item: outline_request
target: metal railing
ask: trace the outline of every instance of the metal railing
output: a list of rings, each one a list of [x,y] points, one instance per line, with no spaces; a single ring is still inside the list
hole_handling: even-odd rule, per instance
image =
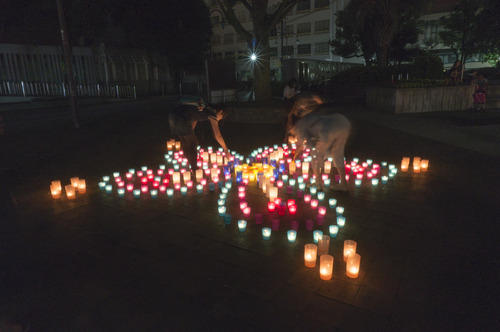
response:
[[[9,81],[0,81],[0,96],[12,96],[35,97],[68,96],[69,92],[69,87],[67,83],[26,82],[22,81],[13,82]],[[136,86],[126,85],[85,84],[77,84],[77,94],[81,97],[99,97],[114,98],[137,99]]]

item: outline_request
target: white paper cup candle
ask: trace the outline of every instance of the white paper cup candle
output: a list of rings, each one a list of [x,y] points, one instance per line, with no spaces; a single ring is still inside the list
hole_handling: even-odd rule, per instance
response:
[[[360,264],[360,255],[356,253],[352,253],[354,254],[350,254],[347,260],[346,269],[346,275],[351,278],[357,278],[359,274]]]
[[[313,268],[316,266],[317,254],[317,246],[314,244],[306,244],[304,248],[304,263],[306,267]]]
[[[334,260],[333,256],[325,254],[326,255],[320,255],[320,278],[323,280],[331,280],[332,276],[333,266]]]
[[[344,247],[343,254],[344,262],[347,262],[348,256],[356,253],[357,242],[352,240],[345,240],[344,243]]]

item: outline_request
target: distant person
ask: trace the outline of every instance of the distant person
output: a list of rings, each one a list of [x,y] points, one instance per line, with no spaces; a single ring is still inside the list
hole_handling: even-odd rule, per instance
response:
[[[334,164],[339,174],[341,183],[330,187],[331,190],[348,191],[345,170],[344,159],[345,145],[350,133],[351,125],[348,119],[342,115],[335,112],[330,104],[323,103],[323,100],[318,96],[310,93],[309,95],[297,100],[294,106],[295,113],[291,114],[290,133],[296,138],[297,149],[294,156],[294,159],[301,154],[305,147],[310,148],[312,157],[311,168],[316,179],[321,179],[322,170],[324,163],[328,158],[333,157]]]
[[[488,85],[488,81],[482,73],[479,73],[476,80],[474,82],[474,95],[473,93],[474,101],[474,107],[473,105],[474,110],[484,110],[485,108],[485,101],[487,94]]]
[[[216,110],[205,105],[204,100],[198,97],[188,96],[190,97],[182,97],[177,103],[174,109],[169,113],[169,122],[171,134],[178,137],[181,143],[181,146],[193,172],[198,169],[197,162],[197,152],[198,140],[194,132],[195,127],[199,121],[209,121],[214,137],[223,149],[226,155],[230,155],[228,149],[220,131],[218,122],[224,118],[224,110]]]
[[[449,78],[453,84],[457,84],[462,82],[462,74],[464,70],[464,66],[462,64],[460,60],[456,60],[453,65],[448,72]]]

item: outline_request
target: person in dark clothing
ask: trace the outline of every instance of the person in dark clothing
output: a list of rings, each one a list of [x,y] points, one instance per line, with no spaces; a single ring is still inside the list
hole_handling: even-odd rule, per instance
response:
[[[219,121],[223,119],[224,115],[224,110],[216,110],[210,107],[204,105],[203,101],[200,98],[197,103],[179,103],[169,115],[169,122],[171,133],[179,138],[185,155],[190,165],[192,171],[198,170],[197,161],[197,152],[198,140],[194,132],[196,125],[199,121],[209,121],[214,137],[223,149],[226,155],[230,155],[219,128]]]

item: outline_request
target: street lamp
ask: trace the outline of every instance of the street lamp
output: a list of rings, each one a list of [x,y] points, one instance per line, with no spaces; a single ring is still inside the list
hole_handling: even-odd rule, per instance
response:
[[[215,8],[209,11],[209,17],[215,12],[219,13],[221,18],[221,20],[219,23],[223,30],[226,24],[226,23],[224,19],[224,15],[219,9]],[[212,49],[212,41],[210,38],[210,59],[212,60],[214,59]]]

